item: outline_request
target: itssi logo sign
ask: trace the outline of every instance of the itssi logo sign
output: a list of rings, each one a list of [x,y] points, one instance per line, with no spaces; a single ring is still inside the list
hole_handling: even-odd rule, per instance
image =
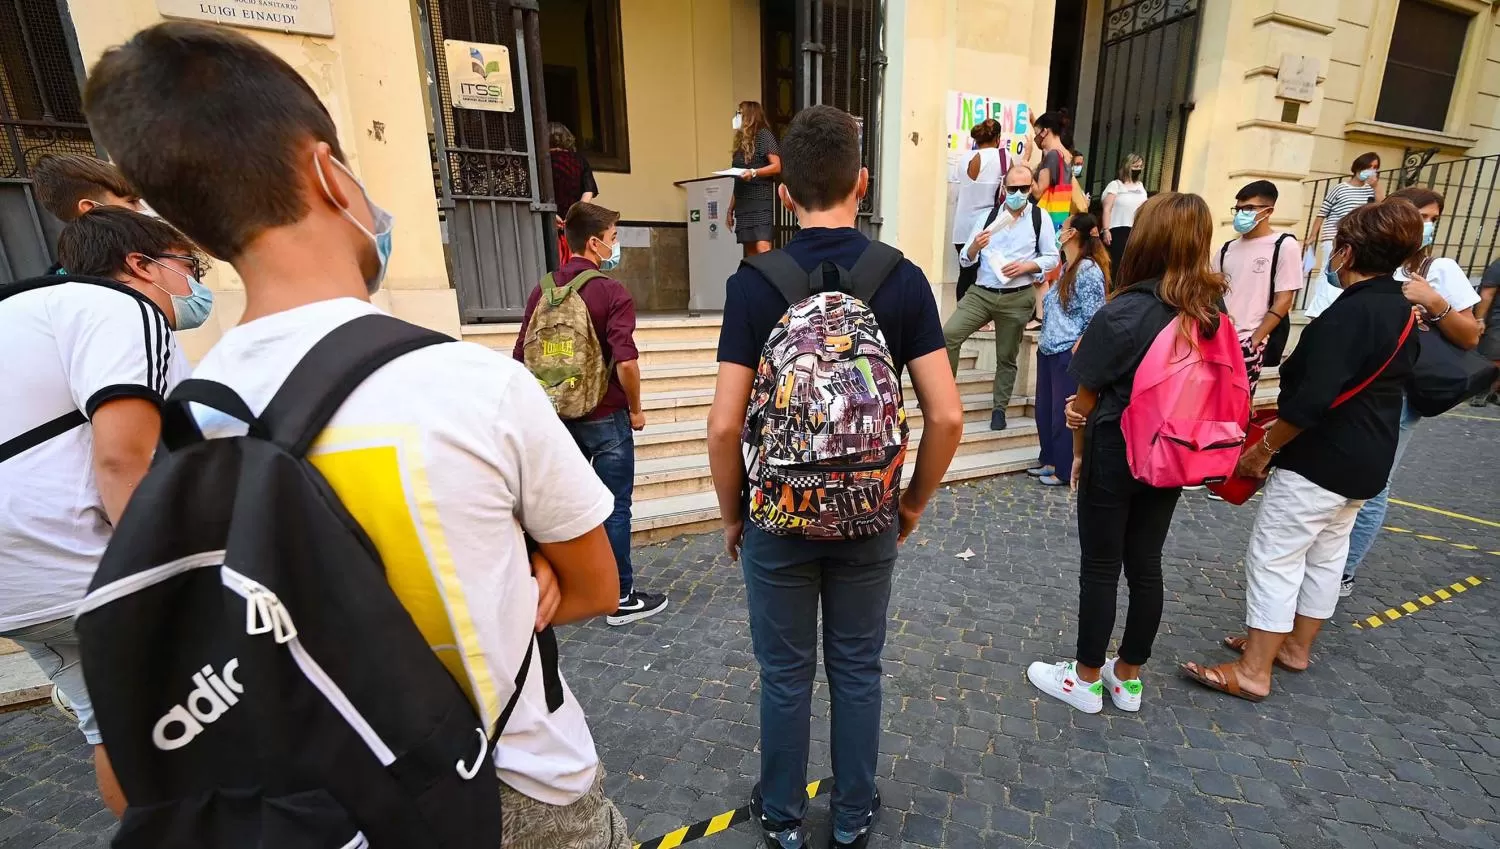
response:
[[[444,49],[448,73],[447,84],[451,105],[456,108],[490,111],[515,112],[512,88],[511,64],[508,47],[500,45],[451,40],[444,40]]]

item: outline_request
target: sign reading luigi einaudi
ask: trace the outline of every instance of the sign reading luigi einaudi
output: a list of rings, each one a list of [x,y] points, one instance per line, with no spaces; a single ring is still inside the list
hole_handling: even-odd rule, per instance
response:
[[[334,33],[330,0],[157,0],[158,11],[164,16],[199,20],[222,24],[331,37]]]
[[[509,52],[507,46],[454,40],[444,40],[444,47],[452,107],[490,111],[515,112]]]

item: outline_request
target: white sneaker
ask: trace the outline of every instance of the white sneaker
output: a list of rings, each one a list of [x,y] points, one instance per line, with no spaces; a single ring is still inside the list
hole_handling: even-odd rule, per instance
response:
[[[1339,593],[1339,598],[1346,598],[1351,597],[1354,591],[1355,581],[1354,577],[1346,575],[1341,578]]]
[[[1139,712],[1142,701],[1143,684],[1139,678],[1122,680],[1115,675],[1115,668],[1118,658],[1112,658],[1101,668],[1101,678],[1115,706],[1120,709],[1129,712]]]
[[[1101,712],[1103,708],[1103,696],[1104,684],[1102,679],[1091,684],[1078,679],[1073,661],[1051,664],[1039,661],[1031,664],[1027,670],[1027,676],[1031,683],[1043,692],[1070,705],[1083,712],[1092,714]]]

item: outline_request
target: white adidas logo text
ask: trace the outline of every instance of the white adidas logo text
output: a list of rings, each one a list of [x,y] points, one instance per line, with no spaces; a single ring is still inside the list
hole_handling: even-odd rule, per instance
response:
[[[157,721],[153,730],[152,741],[160,749],[166,751],[175,750],[187,745],[203,731],[205,725],[213,723],[239,701],[239,695],[243,693],[243,687],[234,677],[239,665],[238,658],[233,658],[225,664],[221,672],[215,673],[208,664],[191,677],[195,687],[188,695],[183,704],[176,705]],[[180,726],[181,730],[169,737],[169,731],[176,730],[174,726]]]

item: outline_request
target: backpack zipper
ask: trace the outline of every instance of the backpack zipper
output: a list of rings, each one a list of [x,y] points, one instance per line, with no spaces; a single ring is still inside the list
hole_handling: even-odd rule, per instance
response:
[[[154,585],[181,574],[200,568],[219,566],[224,562],[226,551],[221,549],[186,556],[170,562],[146,569],[107,584],[88,593],[75,611],[74,618]]]
[[[397,757],[333,680],[309,653],[298,637],[298,632],[286,608],[271,590],[228,567],[222,567],[220,573],[224,585],[247,600],[246,629],[247,634],[272,634],[277,643],[285,646],[303,674],[355,731],[384,767],[390,767]],[[362,836],[357,836],[349,847],[360,847]]]

